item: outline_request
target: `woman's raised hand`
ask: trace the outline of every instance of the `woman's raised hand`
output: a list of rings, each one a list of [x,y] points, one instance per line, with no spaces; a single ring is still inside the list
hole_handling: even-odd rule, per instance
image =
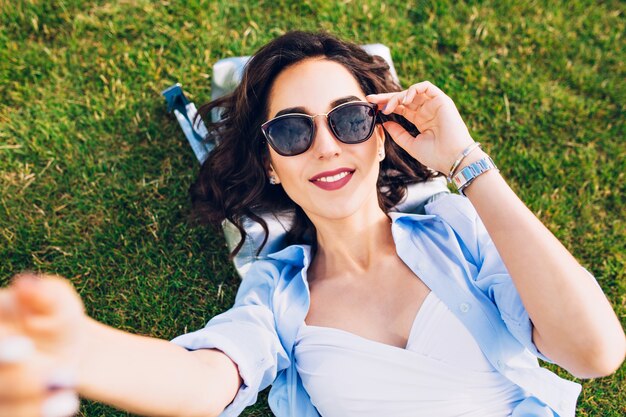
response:
[[[15,278],[12,284],[7,288],[0,289],[0,416],[58,417],[71,416],[78,411],[79,401],[75,390],[78,367],[81,350],[84,345],[82,327],[86,317],[81,299],[68,281],[57,277],[38,277],[27,273]]]
[[[452,99],[427,80],[413,85],[404,91],[389,93],[367,95],[367,101],[378,104],[384,114],[396,113],[404,117],[415,125],[421,133],[415,137],[410,134],[399,124],[391,121],[384,123],[384,127],[395,141],[412,156],[423,164],[447,175],[450,168],[459,154],[469,145],[474,142]]]

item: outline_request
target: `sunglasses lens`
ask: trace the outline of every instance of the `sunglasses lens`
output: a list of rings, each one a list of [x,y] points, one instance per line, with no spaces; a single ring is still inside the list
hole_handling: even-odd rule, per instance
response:
[[[302,153],[308,149],[311,143],[313,126],[310,120],[304,117],[292,116],[288,116],[276,120],[267,127],[266,133],[270,142],[277,152],[286,155],[296,155]]]
[[[328,116],[331,127],[339,140],[345,143],[357,143],[365,141],[371,136],[375,122],[376,111],[371,106],[363,103],[356,103],[343,106],[330,113]]]

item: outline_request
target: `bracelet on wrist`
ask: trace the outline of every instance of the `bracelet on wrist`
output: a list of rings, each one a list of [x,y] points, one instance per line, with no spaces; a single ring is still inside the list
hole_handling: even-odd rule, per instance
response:
[[[473,151],[482,145],[478,142],[474,142],[468,146],[459,154],[457,158],[453,164],[447,177],[448,182],[451,183],[455,174],[456,169],[457,169],[465,158]]]
[[[466,196],[464,190],[479,176],[490,170],[494,170],[499,171],[497,167],[491,158],[488,156],[468,165],[462,169],[453,177],[453,181],[457,189],[461,195]]]

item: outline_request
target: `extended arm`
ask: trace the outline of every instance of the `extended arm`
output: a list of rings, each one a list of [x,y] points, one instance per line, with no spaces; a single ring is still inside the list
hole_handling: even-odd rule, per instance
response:
[[[111,328],[85,316],[80,298],[68,281],[54,277],[37,278],[23,275],[10,288],[0,289],[0,388],[0,415],[40,415],[46,408],[46,415],[67,415],[76,405],[75,393],[142,415],[159,416],[218,416],[234,398],[242,382],[239,376],[239,369],[227,355],[216,349],[200,349],[192,352],[168,341],[135,335]],[[15,362],[15,345],[17,336],[21,337],[19,362]],[[24,340],[31,341],[34,349],[27,349]]]
[[[232,401],[241,383],[236,365],[221,351],[213,349],[190,351],[167,341],[129,334],[89,319],[85,326],[87,342],[81,359],[78,392],[84,397],[109,404],[140,415],[161,416],[217,416]]]

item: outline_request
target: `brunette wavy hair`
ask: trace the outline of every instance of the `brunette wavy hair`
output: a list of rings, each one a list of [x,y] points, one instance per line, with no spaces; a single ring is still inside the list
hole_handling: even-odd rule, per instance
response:
[[[314,33],[299,31],[291,31],[273,40],[261,48],[247,63],[240,85],[231,93],[201,106],[198,111],[208,129],[207,141],[218,137],[217,145],[203,164],[196,180],[190,188],[193,209],[192,216],[197,220],[219,227],[225,219],[233,223],[241,233],[242,239],[230,255],[234,257],[242,247],[246,237],[244,222],[247,218],[260,223],[265,232],[265,238],[258,250],[257,255],[268,240],[268,227],[262,215],[286,213],[293,214],[293,221],[286,238],[286,244],[309,242],[315,246],[315,229],[303,210],[291,200],[280,185],[270,185],[268,181],[269,151],[260,127],[268,118],[268,99],[273,82],[279,73],[291,65],[310,57],[322,57],[341,64],[351,72],[366,95],[386,92],[401,91],[401,87],[393,80],[387,63],[382,57],[370,55],[358,45],[345,41],[325,32]],[[381,163],[377,185],[379,206],[386,212],[403,200],[408,184],[425,181],[435,174],[406,153],[385,133],[385,158]],[[413,135],[419,133],[414,125],[398,115],[381,115],[381,121],[394,120],[401,124]],[[211,110],[218,108],[222,112],[220,121],[211,121]]]

